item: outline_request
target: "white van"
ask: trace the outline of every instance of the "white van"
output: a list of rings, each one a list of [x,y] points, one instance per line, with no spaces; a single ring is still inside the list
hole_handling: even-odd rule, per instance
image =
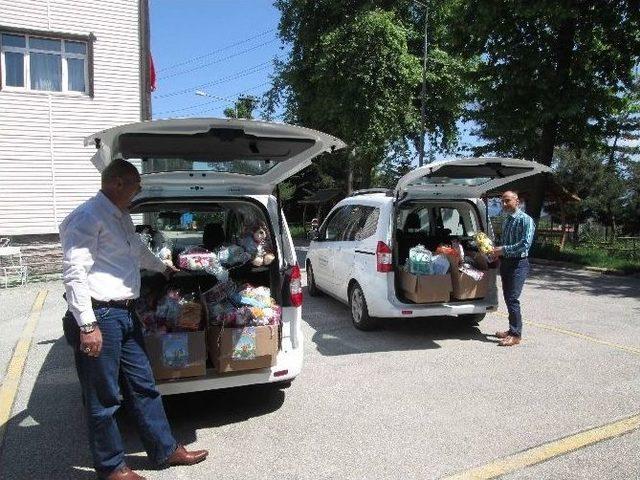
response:
[[[205,119],[160,120],[130,124],[102,131],[85,139],[85,145],[96,145],[97,151],[92,160],[99,171],[117,157],[141,163],[141,192],[133,199],[131,213],[143,215],[143,226],[153,240],[170,244],[174,255],[190,246],[212,247],[237,241],[247,220],[258,222],[267,229],[275,259],[267,266],[255,266],[249,263],[228,271],[232,279],[270,288],[271,295],[282,308],[277,357],[274,367],[219,374],[209,367],[205,376],[158,382],[158,388],[163,395],[258,384],[275,383],[285,386],[300,373],[303,362],[303,338],[301,326],[302,296],[300,272],[292,240],[278,197],[278,184],[309,165],[316,155],[344,148],[344,142],[329,135],[309,129],[283,124],[235,119]],[[191,283],[203,291],[216,282],[215,277],[202,272],[178,272],[172,281]],[[143,288],[150,288],[151,274],[142,272]]]
[[[487,312],[496,310],[498,305],[495,271],[486,277],[490,283],[481,298],[453,299],[419,304],[407,298],[400,286],[401,266],[407,259],[410,248],[420,244],[433,251],[438,245],[456,240],[469,247],[475,233],[484,232],[492,238],[491,226],[488,222],[487,206],[481,198],[484,193],[516,180],[551,170],[545,166],[525,160],[500,158],[464,158],[433,163],[416,169],[400,179],[395,189],[388,191],[377,189],[356,192],[338,203],[329,213],[309,247],[306,263],[307,282],[310,295],[326,293],[349,305],[354,326],[362,331],[376,328],[376,317],[410,317],[455,316],[472,323],[482,320]]]

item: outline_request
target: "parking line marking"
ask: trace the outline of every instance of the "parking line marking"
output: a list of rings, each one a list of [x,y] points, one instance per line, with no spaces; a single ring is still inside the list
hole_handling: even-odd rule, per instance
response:
[[[599,339],[598,338],[550,325],[531,321],[523,321],[524,324],[560,333],[607,346],[628,352],[636,355],[640,355],[640,348],[624,345],[614,343]],[[508,318],[508,315],[499,311],[494,313],[503,317]]]
[[[8,367],[5,377],[0,388],[0,451],[2,447],[7,426],[24,369],[31,344],[33,335],[49,290],[39,290],[30,312],[28,321],[16,346]]]
[[[600,442],[614,438],[632,432],[640,427],[640,413],[628,418],[588,430],[517,453],[496,461],[445,478],[445,480],[467,480],[492,479],[548,460]]]

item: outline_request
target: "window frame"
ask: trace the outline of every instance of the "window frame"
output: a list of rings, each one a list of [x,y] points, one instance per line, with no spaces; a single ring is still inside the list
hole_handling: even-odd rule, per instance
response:
[[[94,34],[80,35],[22,29],[8,28],[0,25],[0,91],[15,92],[34,94],[74,96],[94,98],[93,84],[93,44],[95,40]],[[31,53],[59,55],[61,59],[61,90],[39,90],[31,88]],[[20,87],[7,85],[7,70],[5,58],[5,52],[19,53],[23,55],[23,75],[24,85]],[[84,91],[69,90],[69,70],[68,59],[80,59],[84,61]],[[31,38],[60,41],[60,51],[54,51],[31,48]],[[25,37],[25,47],[19,47],[2,45],[1,34],[21,36]],[[66,51],[66,41],[84,43],[86,53],[82,54]]]

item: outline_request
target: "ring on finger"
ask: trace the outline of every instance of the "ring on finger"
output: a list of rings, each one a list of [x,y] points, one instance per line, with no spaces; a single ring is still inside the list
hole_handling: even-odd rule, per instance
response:
[[[84,347],[83,351],[86,353],[92,352],[90,351],[92,350],[90,346],[86,346],[87,347]]]

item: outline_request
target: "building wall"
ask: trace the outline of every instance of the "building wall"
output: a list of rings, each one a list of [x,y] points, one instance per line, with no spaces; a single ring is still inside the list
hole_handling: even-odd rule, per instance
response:
[[[0,90],[0,235],[40,234],[57,232],[58,226],[68,213],[84,200],[95,194],[99,186],[99,174],[89,161],[95,150],[94,146],[83,147],[83,138],[91,133],[120,124],[139,121],[141,117],[141,71],[139,1],[132,0],[0,0],[0,27],[19,28],[68,34],[93,35],[93,99],[89,95],[73,96],[57,92],[21,92]]]

